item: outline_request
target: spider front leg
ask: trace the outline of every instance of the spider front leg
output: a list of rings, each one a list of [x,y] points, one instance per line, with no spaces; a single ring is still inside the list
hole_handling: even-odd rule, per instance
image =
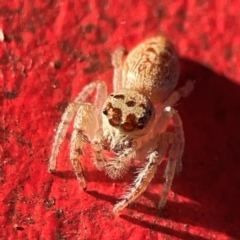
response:
[[[98,121],[95,107],[90,104],[86,103],[81,105],[77,113],[76,117],[74,121],[74,130],[72,134],[70,146],[70,159],[76,175],[79,182],[84,190],[87,188],[86,182],[84,177],[83,170],[81,163],[81,161],[83,154],[83,149],[87,141],[91,141],[93,140],[96,133],[99,128],[99,124]]]
[[[121,178],[125,175],[129,168],[132,160],[136,154],[135,149],[134,147],[124,149],[121,153],[118,154],[106,164],[106,169],[105,169],[108,176],[113,179]]]
[[[131,203],[139,196],[143,193],[156,173],[158,166],[162,161],[167,151],[168,145],[168,139],[163,135],[158,135],[157,138],[159,138],[158,143],[158,150],[153,151],[149,154],[148,159],[149,159],[147,163],[144,167],[139,169],[138,171],[138,175],[134,181],[132,185],[128,190],[127,193],[120,202],[116,204],[113,211],[116,213],[122,210]]]
[[[107,92],[106,85],[104,82],[100,81],[96,81],[91,83],[84,87],[82,91],[79,94],[74,100],[73,102],[69,104],[64,113],[62,116],[61,121],[58,127],[55,135],[54,142],[52,147],[51,156],[49,162],[49,166],[48,168],[51,173],[55,171],[56,167],[57,159],[57,157],[59,153],[60,147],[64,140],[67,132],[68,127],[73,118],[81,105],[94,90],[97,90],[95,101],[95,103],[98,110],[105,100],[107,96]]]

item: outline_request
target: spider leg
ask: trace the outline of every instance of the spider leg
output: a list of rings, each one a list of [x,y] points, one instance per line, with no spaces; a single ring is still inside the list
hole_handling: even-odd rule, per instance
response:
[[[96,87],[96,92],[95,96],[94,103],[93,103],[96,108],[97,112],[97,114],[99,117],[99,121],[101,124],[102,118],[102,111],[103,105],[106,100],[108,96],[107,87],[106,83],[102,81],[98,81]]]
[[[176,171],[181,171],[182,166],[182,162],[181,159],[183,154],[184,146],[184,134],[182,126],[182,122],[180,117],[178,113],[173,109],[170,110],[173,112],[173,121],[175,129],[174,139],[169,139],[169,143],[173,142],[172,143],[169,153],[169,157],[165,171],[165,181],[161,195],[161,198],[159,202],[158,206],[160,209],[164,208],[165,204],[166,204],[168,195],[171,189],[172,184],[174,176]]]
[[[166,178],[163,189],[161,193],[161,198],[158,205],[159,209],[160,209],[164,208],[165,204],[166,204],[168,195],[171,189],[172,182],[175,174],[176,164],[178,159],[179,153],[179,144],[176,142],[174,142],[171,147],[169,154],[169,157],[165,171],[165,178]]]
[[[74,130],[71,137],[70,150],[70,160],[72,164],[73,168],[79,182],[84,190],[86,190],[87,187],[83,172],[83,170],[82,166],[80,162],[83,155],[83,150],[82,150],[87,141],[85,134],[79,129],[74,129]]]
[[[52,148],[51,155],[48,168],[51,173],[55,171],[56,167],[56,160],[60,150],[60,147],[66,135],[68,127],[78,108],[79,108],[79,104],[77,104],[74,102],[70,104],[69,105],[62,116],[62,118],[60,123],[58,126],[54,140],[54,142]]]
[[[168,107],[172,107],[179,101],[181,97],[187,97],[192,91],[194,87],[194,83],[192,81],[188,81],[185,85],[185,86],[178,89],[171,94],[165,101],[162,105],[156,106],[156,112],[162,113],[160,112],[162,112],[164,108]]]
[[[136,155],[134,147],[124,149],[120,154],[118,154],[111,160],[106,164],[106,172],[108,176],[112,179],[122,178],[125,175],[129,168],[130,167],[131,161],[135,156]]]
[[[96,81],[98,82],[93,82],[88,85],[85,87],[83,89],[75,99],[72,103],[69,104],[69,105],[62,116],[60,124],[58,125],[53,144],[52,148],[51,155],[49,162],[49,172],[54,172],[56,168],[56,160],[59,153],[60,147],[66,135],[68,127],[71,121],[75,115],[81,105],[86,99],[95,89],[101,85],[105,85],[105,83],[100,81]]]
[[[114,91],[116,91],[122,89],[122,67],[123,69],[122,57],[124,52],[124,48],[120,47],[114,51],[114,52],[112,56],[112,64],[114,67],[113,85]]]
[[[100,129],[97,131],[92,143],[93,144],[94,156],[93,162],[97,169],[102,170],[105,168],[105,159],[102,152],[102,130]],[[102,126],[102,109],[103,105],[107,98],[107,87],[105,82],[99,82],[99,84],[97,86],[95,98],[94,102],[94,106],[96,107],[99,125],[100,126]]]
[[[159,139],[158,144],[158,151],[153,151],[148,155],[149,160],[143,167],[138,170],[138,174],[129,190],[128,189],[127,193],[120,202],[116,204],[113,211],[116,213],[122,210],[131,203],[143,192],[144,192],[147,187],[154,176],[157,170],[158,166],[162,161],[167,151],[168,146],[168,142],[166,137],[163,135],[158,135]]]
[[[179,173],[182,171],[182,158],[184,150],[185,143],[185,139],[184,134],[182,122],[180,115],[179,115],[176,111],[173,117],[173,121],[175,129],[175,133],[178,139],[179,145],[179,156],[176,165],[176,172]]]
[[[94,153],[93,151],[94,157],[93,161],[94,163],[94,164],[98,170],[102,170],[105,169],[106,163],[105,159],[102,152],[102,146],[101,142],[102,140],[101,133],[98,131],[95,136],[92,145],[93,143],[93,147]]]
[[[79,182],[84,190],[85,190],[87,186],[86,183],[83,173],[83,169],[81,165],[81,161],[83,154],[83,149],[85,145],[88,141],[92,141],[96,132],[98,129],[98,121],[96,113],[96,110],[94,106],[88,103],[86,103],[81,105],[76,115],[76,117],[74,121],[74,130],[71,137],[70,148],[70,159],[74,169],[76,175]]]

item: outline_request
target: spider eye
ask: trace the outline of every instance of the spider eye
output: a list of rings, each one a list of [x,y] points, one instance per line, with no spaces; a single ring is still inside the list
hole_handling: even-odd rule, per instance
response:
[[[142,117],[138,119],[138,129],[143,129],[147,124],[148,120],[146,116],[144,117]]]
[[[107,115],[108,111],[107,109],[104,109],[103,112],[104,115]]]
[[[109,121],[110,125],[115,126],[119,126],[120,122],[120,119],[117,117],[113,117],[109,119]]]
[[[109,110],[113,108],[111,103],[109,101],[107,104],[106,102],[105,108],[104,108],[102,113],[105,115],[108,115]]]
[[[112,103],[107,103],[105,108],[103,110],[103,114],[106,115],[110,124],[110,125],[115,126],[119,126],[121,121],[122,113],[122,111],[118,108],[113,108],[111,104]]]
[[[144,125],[138,125],[138,129],[142,130],[144,127]]]
[[[122,125],[121,123],[121,127],[127,132],[130,132],[134,130],[137,124],[136,122],[136,118],[135,114],[129,114],[126,118],[126,119]]]
[[[133,131],[135,127],[132,123],[128,122],[125,122],[125,123],[121,125],[123,129],[127,132],[129,132]]]

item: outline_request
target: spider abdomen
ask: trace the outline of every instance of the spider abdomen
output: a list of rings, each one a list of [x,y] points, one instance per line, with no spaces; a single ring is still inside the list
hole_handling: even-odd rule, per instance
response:
[[[125,88],[135,90],[149,97],[154,104],[156,103],[163,102],[172,91],[173,91],[177,84],[179,75],[179,64],[178,60],[177,55],[170,41],[166,37],[162,36],[156,36],[145,41],[136,46],[129,54],[126,59],[123,66],[123,83],[122,87]]]

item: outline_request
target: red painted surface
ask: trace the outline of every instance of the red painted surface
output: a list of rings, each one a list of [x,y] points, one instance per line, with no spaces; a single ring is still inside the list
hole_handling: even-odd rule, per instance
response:
[[[240,126],[240,28],[239,1],[214,0],[210,1],[199,0],[193,1],[157,1],[102,1],[98,0],[82,1],[45,1],[41,0],[29,1],[11,1],[1,0],[0,5],[0,27],[4,34],[4,41],[0,43],[1,114],[0,127],[0,165],[0,239],[167,239],[240,239],[239,201],[240,197]],[[88,183],[88,192],[83,192],[77,182],[68,159],[68,139],[64,144],[58,162],[58,174],[52,175],[47,172],[47,167],[54,131],[67,104],[73,100],[84,85],[94,80],[103,79],[112,87],[111,54],[117,46],[123,46],[128,50],[147,37],[164,32],[175,44],[181,58],[182,72],[181,80],[192,79],[196,82],[195,91],[187,98],[182,100],[177,107],[183,119],[186,136],[186,146],[184,158],[184,168],[181,175],[176,176],[166,209],[162,212],[155,208],[162,187],[164,166],[160,167],[156,176],[144,194],[118,216],[112,213],[113,206],[132,180],[134,169],[122,180],[113,181],[93,167],[87,150],[83,163]]]

